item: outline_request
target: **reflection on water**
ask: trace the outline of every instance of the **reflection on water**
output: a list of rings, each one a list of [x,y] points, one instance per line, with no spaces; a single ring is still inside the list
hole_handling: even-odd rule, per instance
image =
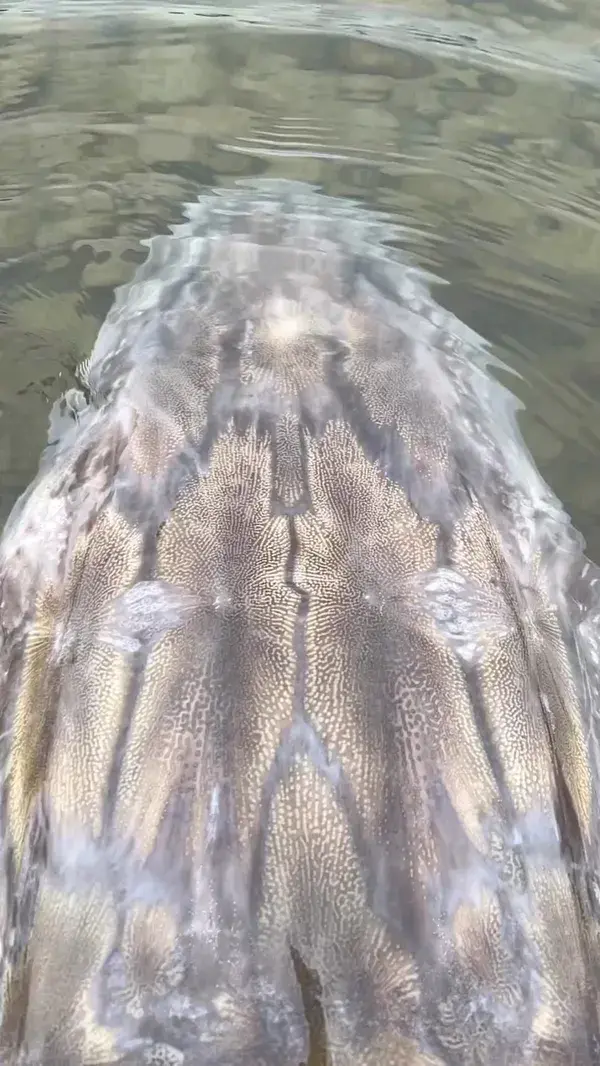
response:
[[[116,285],[129,278],[143,255],[139,240],[180,220],[180,205],[208,185],[230,186],[239,176],[281,176],[307,180],[338,196],[351,195],[393,213],[406,226],[405,245],[420,263],[448,283],[436,297],[494,343],[496,352],[520,373],[509,384],[525,402],[523,431],[544,474],[586,536],[590,553],[600,562],[600,361],[600,206],[598,198],[600,115],[600,8],[594,0],[394,1],[376,5],[325,4],[233,5],[69,2],[17,3],[0,8],[0,41],[0,520],[29,480],[45,438],[49,404],[72,380],[74,365],[87,354]]]

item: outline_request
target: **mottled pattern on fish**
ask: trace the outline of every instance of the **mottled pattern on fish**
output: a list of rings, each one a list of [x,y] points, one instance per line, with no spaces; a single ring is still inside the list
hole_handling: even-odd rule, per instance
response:
[[[485,344],[431,299],[427,278],[384,247],[390,221],[300,187],[275,184],[213,194],[190,206],[185,224],[149,242],[149,259],[117,297],[84,372],[87,403],[71,396],[75,419],[47,451],[38,479],[13,513],[1,545],[0,1048],[5,1062],[74,1066],[119,1062],[203,1066],[562,1066],[598,1062],[598,613],[597,580],[563,511],[536,472],[517,431],[514,400],[490,377]]]

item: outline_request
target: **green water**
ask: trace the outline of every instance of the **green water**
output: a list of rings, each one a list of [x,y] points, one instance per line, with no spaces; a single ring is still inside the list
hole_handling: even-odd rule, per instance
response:
[[[33,474],[44,443],[50,403],[72,382],[75,364],[87,354],[117,285],[127,280],[144,254],[139,240],[181,219],[181,204],[210,185],[228,186],[244,175],[307,179],[327,191],[391,211],[406,225],[405,248],[443,281],[436,297],[491,341],[497,354],[522,375],[509,381],[525,404],[522,429],[541,469],[585,535],[591,556],[600,562],[600,11],[597,0],[409,1],[380,4],[183,4],[59,2],[0,4],[0,522]]]

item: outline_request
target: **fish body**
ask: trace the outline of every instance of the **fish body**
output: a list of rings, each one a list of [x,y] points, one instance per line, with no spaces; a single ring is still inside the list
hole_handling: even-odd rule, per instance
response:
[[[390,220],[293,183],[244,184],[186,206],[186,222],[149,241],[148,259],[117,295],[96,342],[34,482],[12,513],[0,545],[0,1050],[9,1066],[159,1066],[587,1066],[599,1060],[598,577],[564,511],[536,470],[518,432],[515,400],[491,377],[486,344],[432,298],[428,277],[389,248]]]

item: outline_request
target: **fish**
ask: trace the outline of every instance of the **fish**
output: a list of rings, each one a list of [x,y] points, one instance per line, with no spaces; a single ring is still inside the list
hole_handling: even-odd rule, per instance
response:
[[[538,471],[518,429],[519,402],[498,376],[492,347],[432,296],[435,280],[402,252],[402,229],[390,216],[301,183],[261,180],[208,191],[182,209],[182,221],[147,241],[147,258],[116,295],[77,383],[55,407],[39,472],[12,511],[0,541],[0,1055],[9,1066],[583,1066],[600,1061],[599,584],[581,536]]]

